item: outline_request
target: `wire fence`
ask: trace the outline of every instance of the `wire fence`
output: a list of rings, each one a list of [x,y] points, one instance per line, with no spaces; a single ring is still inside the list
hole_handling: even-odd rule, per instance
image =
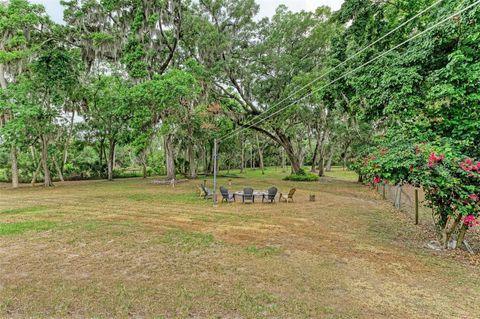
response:
[[[403,185],[377,184],[375,188],[378,193],[382,196],[382,198],[390,202],[395,208],[411,214],[413,220],[416,224],[423,223],[432,222],[430,209],[424,205],[425,195],[422,189],[414,187],[410,185]]]

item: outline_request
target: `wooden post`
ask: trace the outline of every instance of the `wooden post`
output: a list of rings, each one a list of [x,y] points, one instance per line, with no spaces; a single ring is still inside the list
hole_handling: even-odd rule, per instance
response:
[[[419,206],[418,193],[418,189],[415,189],[415,225],[418,225],[419,221]]]
[[[382,183],[382,197],[385,201],[386,197],[386,190],[385,183]]]

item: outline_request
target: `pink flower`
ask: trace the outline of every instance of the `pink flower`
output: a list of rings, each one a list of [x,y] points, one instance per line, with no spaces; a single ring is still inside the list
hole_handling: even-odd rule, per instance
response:
[[[471,227],[476,218],[472,215],[469,215],[464,218],[464,223],[465,225],[469,225]]]
[[[443,161],[445,158],[444,154],[440,154],[438,157],[434,152],[432,152],[429,157],[428,162],[428,167],[433,167],[434,164],[440,161]]]
[[[379,184],[381,180],[379,176],[375,176],[374,179],[374,183]]]
[[[469,195],[470,199],[474,201],[477,201],[479,199],[478,195],[474,194],[470,194],[472,195]]]
[[[460,166],[461,168],[466,171],[471,171],[472,169],[472,167],[468,166],[464,166],[466,165],[462,162],[461,161]]]

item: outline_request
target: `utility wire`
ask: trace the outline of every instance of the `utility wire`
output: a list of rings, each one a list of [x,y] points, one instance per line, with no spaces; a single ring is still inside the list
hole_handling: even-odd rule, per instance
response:
[[[480,4],[480,0],[479,0],[454,13],[443,19],[419,33],[416,34],[410,38],[364,63],[356,68],[345,73],[339,77],[329,82],[325,85],[312,91],[308,94],[290,103],[269,115],[252,124],[242,127],[226,135],[218,140],[221,141],[230,138],[247,129],[258,124],[263,121],[281,112],[291,106],[295,103],[309,97],[336,82],[381,58],[391,52],[439,26],[456,16]],[[305,88],[316,82],[326,75],[327,75],[343,64],[383,39],[388,35],[394,32],[404,25],[420,15],[420,13],[413,18],[404,23],[361,50],[356,53],[351,57],[311,82],[307,84],[298,90],[292,93],[274,106],[277,106],[284,101]],[[436,5],[444,0],[440,0],[433,5]],[[255,120],[253,118],[250,123]],[[422,11],[425,12],[428,8]],[[257,116],[260,117],[264,114]]]
[[[286,97],[267,110],[265,111],[267,112],[271,110],[296,94],[312,85],[331,73],[336,69],[344,65],[348,62],[356,57],[363,52],[376,44],[392,34],[404,26],[412,21],[430,10],[442,2],[444,0],[439,0],[433,4],[418,13],[389,32],[367,46],[357,52],[336,66],[305,85],[302,87],[291,93]],[[244,129],[243,127],[230,132],[228,135],[234,135],[239,134],[234,131],[240,131]],[[299,60],[301,61],[309,55],[306,55]],[[256,119],[254,118],[249,121],[250,123]],[[259,118],[263,115],[258,115]],[[224,138],[219,139],[223,140]]]

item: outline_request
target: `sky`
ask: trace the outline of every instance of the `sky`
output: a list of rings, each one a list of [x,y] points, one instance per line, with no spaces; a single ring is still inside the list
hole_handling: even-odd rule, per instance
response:
[[[326,5],[330,6],[333,10],[338,10],[343,2],[343,0],[257,0],[257,2],[260,6],[260,16],[265,16],[270,17],[274,14],[275,10],[280,4],[284,4],[293,11],[297,11],[304,10],[313,11],[318,7],[322,5]],[[58,22],[62,21],[63,14],[63,10],[60,4],[60,0],[31,0],[32,2],[37,3],[43,4],[45,6],[48,13],[54,21]]]

